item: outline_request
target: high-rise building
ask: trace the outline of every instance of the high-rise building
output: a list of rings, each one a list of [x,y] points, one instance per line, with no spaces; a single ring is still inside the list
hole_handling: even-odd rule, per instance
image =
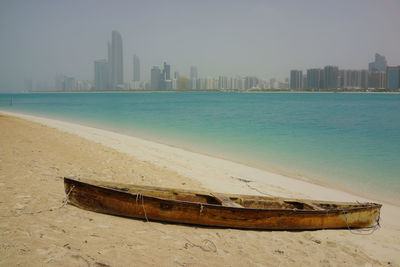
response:
[[[163,68],[163,79],[166,80],[171,80],[170,71],[171,73],[171,66],[165,62],[164,61]]]
[[[112,34],[112,39],[111,44],[108,45],[108,53],[109,59],[108,57],[109,71],[109,82],[112,89],[124,88],[123,82],[124,84],[123,75],[123,53],[122,38],[119,32],[113,29]]]
[[[109,70],[107,61],[104,59],[100,60],[96,60],[94,63],[94,89],[97,90],[107,90],[108,88],[108,76],[109,78],[108,72]]]
[[[206,79],[205,77],[205,88],[203,89],[214,89],[213,86],[213,79],[211,77],[207,77]]]
[[[246,76],[244,79],[244,89],[254,89],[258,88],[259,81],[257,77],[251,76]]]
[[[135,82],[139,82],[141,78],[140,75],[140,60],[138,56],[136,55],[134,55],[133,58],[133,81]]]
[[[112,80],[111,62],[112,55],[111,50],[111,43],[109,42],[107,43],[108,53],[107,57],[108,69],[108,82],[107,87],[110,91],[111,90],[113,89]]]
[[[305,89],[306,85],[307,87],[308,78],[306,74],[304,76],[303,74],[302,87],[301,89]]]
[[[151,70],[151,89],[154,90],[160,90],[161,72],[160,68],[157,66],[153,66]]]
[[[172,88],[173,90],[177,90],[178,88],[179,72],[175,71],[174,73],[174,77],[172,81]]]
[[[302,86],[303,80],[303,76],[302,71],[298,70],[291,70],[290,73],[290,89],[301,89],[304,87]]]
[[[339,70],[339,87],[342,88],[347,88],[347,70]]]
[[[400,66],[388,66],[386,70],[386,75],[387,89],[392,90],[400,89]]]
[[[340,88],[353,89],[357,89],[361,88],[361,78],[362,71],[360,70],[340,70],[339,73],[339,80],[340,78],[339,86]]]
[[[190,78],[193,79],[194,77],[196,80],[198,75],[197,68],[196,66],[191,66],[190,71]]]
[[[363,89],[368,89],[368,83],[369,79],[368,74],[368,70],[364,69],[365,70],[361,70],[361,81],[360,88]]]
[[[384,72],[386,71],[387,63],[386,58],[383,56],[377,53],[375,55],[375,61],[370,63],[369,64],[369,72],[375,71],[379,71]]]
[[[368,88],[380,89],[384,89],[386,86],[386,74],[385,72],[377,71],[373,71],[369,73],[368,86]]]
[[[171,90],[172,88],[171,71],[171,66],[165,62],[163,63],[163,67],[160,79],[160,90]]]
[[[190,79],[191,89],[195,90],[196,88],[197,90],[197,80],[198,76],[197,67],[195,66],[191,66],[190,71]]]
[[[337,66],[325,66],[324,68],[323,75],[324,85],[324,89],[336,89],[338,88],[338,84],[339,70]]]
[[[305,87],[308,89],[320,89],[320,82],[322,78],[322,69],[315,68],[313,69],[308,69],[307,72],[307,84]]]

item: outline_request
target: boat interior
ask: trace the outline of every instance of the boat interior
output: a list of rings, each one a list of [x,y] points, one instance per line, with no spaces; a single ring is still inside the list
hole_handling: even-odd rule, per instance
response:
[[[288,199],[286,198],[250,195],[226,194],[220,193],[201,191],[195,191],[149,186],[122,184],[110,182],[106,182],[83,179],[65,177],[66,180],[76,181],[100,187],[135,195],[141,194],[143,196],[179,201],[223,206],[239,208],[262,209],[277,209],[317,211],[336,210],[370,207],[377,204],[369,203],[345,202],[337,202],[321,201],[301,199]]]

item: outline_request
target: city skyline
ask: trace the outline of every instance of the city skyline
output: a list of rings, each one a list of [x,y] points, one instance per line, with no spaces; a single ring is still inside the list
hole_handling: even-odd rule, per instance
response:
[[[150,81],[141,80],[140,76],[141,72],[139,56],[133,54],[133,70],[131,83],[123,80],[123,54],[122,50],[123,44],[121,35],[118,31],[112,30],[112,42],[107,44],[108,59],[99,59],[94,61],[94,81],[81,81],[74,78],[60,74],[56,76],[54,89],[34,88],[38,91],[87,91],[142,90],[167,91],[176,90],[274,90],[310,90],[314,91],[325,90],[387,90],[400,90],[400,80],[399,66],[387,66],[386,56],[375,53],[375,59],[368,64],[368,69],[355,70],[351,69],[339,69],[338,66],[327,65],[323,68],[306,69],[303,76],[303,70],[290,70],[290,77],[278,82],[278,86],[275,85],[276,79],[272,77],[269,81],[253,76],[240,76],[230,77],[222,75],[215,77],[199,77],[197,67],[190,66],[190,77],[180,76],[178,71],[172,76],[171,65],[164,61],[161,67],[153,66],[150,71]],[[24,83],[26,91],[33,91],[32,80],[25,78]]]
[[[198,76],[197,66],[190,66],[190,77],[180,75],[176,70],[172,76],[171,65],[164,61],[161,66],[153,66],[150,71],[150,80],[146,81],[140,80],[138,77],[141,71],[140,66],[140,58],[135,54],[133,58],[134,67],[133,80],[129,82],[120,83],[117,87],[113,87],[109,81],[112,73],[109,69],[108,61],[104,59],[99,59],[94,61],[94,80],[77,80],[73,77],[66,76],[61,74],[56,75],[54,88],[45,87],[33,88],[33,84],[31,79],[24,79],[25,91],[59,91],[63,92],[84,91],[145,90],[161,91],[182,90],[291,90],[300,91],[304,90],[308,91],[353,90],[369,90],[378,91],[394,90],[398,91],[400,88],[400,66],[387,66],[385,56],[377,54],[375,54],[375,61],[368,63],[368,69],[340,69],[336,66],[328,65],[322,68],[314,68],[305,70],[303,75],[303,70],[290,70],[289,77],[284,79],[284,81],[277,81],[274,77],[268,80],[259,78],[255,76],[243,76],[237,75],[234,77],[220,75],[215,77],[204,77]]]
[[[171,65],[164,61],[161,67],[153,66],[150,71],[150,81],[143,81],[140,77],[141,70],[139,56],[133,55],[133,65],[132,82],[125,82],[122,75],[123,69],[122,36],[118,31],[112,30],[112,43],[108,42],[108,60],[102,59],[94,61],[94,81],[77,81],[72,77],[61,75],[56,76],[55,91],[98,91],[129,90],[149,90],[160,91],[183,90],[273,90],[310,90],[314,91],[325,90],[396,90],[400,89],[399,66],[387,66],[386,56],[375,53],[375,59],[368,64],[368,69],[355,70],[345,69],[339,69],[338,66],[328,65],[323,68],[317,68],[307,69],[304,74],[302,70],[290,70],[290,78],[277,82],[279,86],[275,87],[276,78],[272,78],[268,81],[254,76],[239,76],[231,77],[220,75],[216,77],[199,77],[197,67],[191,65],[189,78],[183,76],[179,77],[179,72],[175,72],[172,77],[171,72]],[[24,83],[26,91],[32,91],[32,80],[24,78]],[[39,88],[38,90],[47,91],[47,89]]]
[[[370,56],[377,53],[387,56],[389,66],[398,65],[400,58],[398,51],[400,40],[397,27],[400,23],[400,5],[398,1],[339,1],[331,2],[307,1],[303,2],[293,1],[278,2],[206,1],[200,3],[175,1],[132,2],[86,1],[57,2],[45,0],[33,2],[6,1],[0,2],[0,32],[2,39],[0,46],[0,90],[16,91],[24,88],[24,79],[30,79],[37,83],[54,83],[54,76],[59,73],[81,80],[93,80],[93,61],[107,54],[107,48],[102,45],[109,40],[109,33],[113,30],[118,30],[124,38],[124,54],[123,75],[126,81],[131,81],[133,70],[132,57],[135,53],[141,58],[142,80],[149,80],[151,67],[166,61],[184,76],[190,77],[190,66],[196,66],[203,77],[214,76],[255,76],[268,80],[273,78],[283,81],[288,75],[288,71],[295,68],[304,70],[329,64],[348,69],[363,69],[370,60]],[[370,19],[381,17],[386,19]]]
[[[243,90],[254,89],[258,90],[273,89],[309,90],[332,89],[399,89],[387,83],[386,67],[396,76],[400,66],[387,66],[386,56],[375,53],[375,60],[368,63],[368,70],[364,68],[360,70],[348,69],[340,69],[336,66],[328,65],[323,68],[313,68],[305,70],[304,76],[302,70],[290,70],[289,76],[278,82],[273,76],[269,81],[250,75],[223,76],[219,75],[199,78],[197,66],[190,66],[189,77],[183,76],[187,80],[184,85],[178,86],[178,80],[179,72],[175,71],[174,77],[170,76],[172,66],[163,61],[163,71],[157,66],[151,67],[149,80],[141,80],[141,74],[140,59],[138,55],[133,55],[132,82],[123,80],[123,70],[122,35],[117,31],[113,29],[111,42],[107,44],[108,60],[98,59],[94,61],[94,80],[77,80],[73,77],[57,74],[54,90],[50,87],[50,91],[97,91],[120,90],[204,90],[211,89],[215,90],[234,89]],[[31,78],[24,77],[25,90],[32,91],[33,87]],[[63,79],[61,87],[56,84],[60,84],[59,79]],[[396,84],[400,88],[400,80]],[[279,86],[274,86],[277,81]],[[43,83],[48,87],[47,82]],[[44,89],[39,87],[39,91]]]
[[[164,61],[161,67],[157,66],[153,66],[150,71],[150,81],[142,81],[140,78],[140,58],[136,55],[133,56],[133,83],[125,83],[123,87],[116,88],[110,87],[106,89],[102,86],[97,86],[98,77],[102,75],[100,71],[100,65],[105,64],[105,60],[96,60],[94,72],[95,74],[95,84],[93,90],[152,90],[160,91],[173,90],[264,90],[272,89],[293,90],[335,90],[339,89],[348,90],[366,90],[370,89],[387,90],[385,89],[395,90],[400,88],[400,80],[397,78],[399,66],[387,66],[387,61],[385,56],[375,52],[375,59],[368,64],[368,69],[362,69],[358,70],[350,69],[339,69],[338,66],[328,65],[322,68],[317,68],[307,69],[303,74],[303,70],[290,70],[290,78],[286,78],[285,81],[278,81],[278,86],[275,88],[275,77],[269,81],[261,79],[255,76],[241,76],[231,77],[220,75],[217,77],[199,77],[197,67],[192,65],[190,68],[190,77],[183,76],[179,77],[179,73],[175,72],[174,76],[171,76],[171,65]]]

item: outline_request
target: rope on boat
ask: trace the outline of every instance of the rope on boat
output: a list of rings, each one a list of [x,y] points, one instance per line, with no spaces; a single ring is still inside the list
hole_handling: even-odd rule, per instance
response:
[[[351,229],[348,222],[347,213],[343,208],[341,209],[344,216],[347,227],[350,232],[351,233],[357,235],[370,235],[374,233],[379,227],[380,229],[380,215],[379,213],[378,218],[375,225],[361,229]]]
[[[143,211],[144,211],[144,215],[147,222],[149,222],[149,220],[148,220],[144,204],[144,195],[143,197],[142,193],[138,192],[136,196],[136,204],[138,201],[138,199],[141,199]]]
[[[72,191],[75,187],[76,186],[72,185],[64,200],[63,201],[62,206],[61,204],[60,208],[67,204],[68,204],[69,200],[69,195],[70,195]]]

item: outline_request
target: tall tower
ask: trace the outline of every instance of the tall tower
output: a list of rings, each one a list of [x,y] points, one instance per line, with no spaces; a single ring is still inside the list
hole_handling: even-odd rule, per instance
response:
[[[108,48],[108,53],[109,59],[108,57],[110,76],[110,85],[111,89],[117,89],[118,87],[123,85],[123,55],[122,38],[119,32],[114,30],[112,31],[112,35],[111,46],[109,43]]]
[[[133,58],[133,81],[135,82],[139,82],[140,80],[140,60],[138,56],[136,55],[134,55]]]
[[[171,66],[165,62],[164,61],[163,68],[163,76],[164,80],[171,80],[170,71],[171,70]]]
[[[191,66],[190,71],[190,77],[191,89],[195,90],[196,88],[197,90],[197,83],[196,85],[198,75],[197,68],[196,66]]]
[[[305,85],[306,89],[319,89],[320,87],[320,82],[322,78],[321,75],[321,69],[308,69],[307,72],[307,84]]]
[[[369,64],[369,72],[378,71],[384,72],[386,71],[387,63],[385,56],[381,55],[377,53],[375,55],[375,61],[370,63]]]
[[[163,67],[162,74],[161,72],[160,89],[163,90],[168,90],[172,89],[172,84],[171,77],[170,72],[171,74],[171,66],[165,62],[164,61]]]
[[[160,68],[157,66],[153,66],[151,70],[151,89],[154,90],[160,90],[161,72]]]
[[[392,90],[396,89],[400,89],[400,66],[387,66],[386,74],[387,76],[386,80],[387,82],[387,89],[392,89]]]
[[[95,90],[107,90],[108,88],[108,64],[106,60],[104,59],[100,60],[96,60],[94,63],[94,86]]]
[[[323,75],[324,89],[337,89],[338,87],[338,83],[339,71],[337,66],[325,66],[324,69]]]
[[[107,55],[108,71],[107,88],[107,90],[109,90],[113,89],[112,82],[112,72],[111,68],[112,62],[111,64],[112,59],[111,48],[111,44],[109,41],[107,44]]]
[[[302,83],[303,85],[303,75],[302,71],[298,70],[291,70],[290,73],[290,89],[301,89],[303,88]]]

